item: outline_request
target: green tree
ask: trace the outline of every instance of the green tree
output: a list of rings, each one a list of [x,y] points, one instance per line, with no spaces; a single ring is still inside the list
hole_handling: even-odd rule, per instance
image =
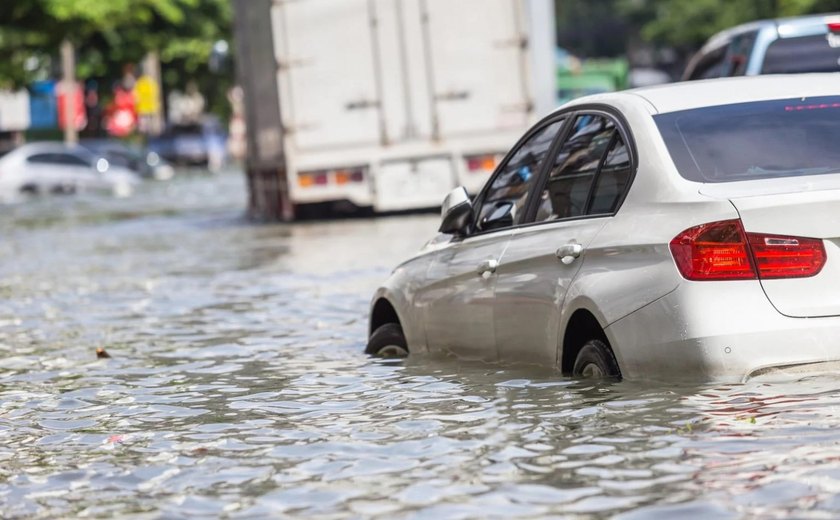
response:
[[[696,49],[713,34],[728,27],[755,20],[833,11],[840,10],[840,1],[836,0],[629,0],[618,0],[617,6],[621,12],[640,27],[643,38],[650,41],[684,49]]]
[[[78,59],[77,75],[81,78],[120,78],[125,63],[137,63],[148,51],[159,51],[163,66],[165,85],[171,88],[182,87],[186,78],[195,79],[201,84],[218,87],[219,82],[207,68],[215,41],[231,39],[232,12],[229,0],[4,0],[0,5],[0,52],[6,58],[0,61],[0,86],[28,84],[48,63],[54,63],[61,40],[68,39],[76,46]],[[229,78],[224,78],[221,83],[230,83]]]

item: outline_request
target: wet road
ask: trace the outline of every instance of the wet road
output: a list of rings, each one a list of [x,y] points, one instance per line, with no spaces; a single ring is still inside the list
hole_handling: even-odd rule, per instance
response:
[[[835,518],[840,516],[840,376],[790,383],[688,386],[635,383],[593,385],[566,380],[549,371],[416,357],[404,362],[370,360],[362,354],[369,296],[395,263],[418,248],[437,225],[433,215],[349,222],[254,226],[240,220],[245,195],[240,176],[180,178],[169,184],[150,184],[132,199],[51,199],[0,208],[0,517],[215,517],[426,518],[611,517],[629,518],[792,517]],[[96,359],[95,348],[104,347],[112,358]]]

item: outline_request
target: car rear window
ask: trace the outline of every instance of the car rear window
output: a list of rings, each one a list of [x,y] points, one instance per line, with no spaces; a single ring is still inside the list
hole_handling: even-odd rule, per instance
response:
[[[832,46],[831,42],[836,41],[837,36],[822,34],[819,35],[778,39],[768,47],[762,69],[762,74],[821,72],[833,72],[840,71],[840,47]]]
[[[715,183],[794,176],[840,173],[840,96],[801,98],[734,104],[679,111],[653,116],[678,171],[683,177],[691,181]]]

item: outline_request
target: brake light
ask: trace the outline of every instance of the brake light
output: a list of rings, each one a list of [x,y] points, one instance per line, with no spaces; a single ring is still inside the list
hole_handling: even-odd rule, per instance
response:
[[[753,233],[746,233],[740,220],[735,219],[704,224],[685,230],[670,242],[670,249],[680,272],[684,278],[695,281],[769,279],[807,277],[817,275],[825,263],[826,255],[823,242],[817,239]]]
[[[835,34],[840,33],[840,22],[828,22],[827,25],[829,32],[833,33]]]
[[[822,240],[817,239],[748,233],[750,248],[761,279],[794,278],[814,276],[820,272],[826,262],[826,252]]]
[[[468,171],[472,173],[491,172],[495,170],[497,163],[496,155],[487,154],[485,155],[481,155],[465,157]]]
[[[364,181],[365,173],[363,167],[351,168],[303,172],[298,173],[298,185],[305,188],[315,186],[326,186],[331,184],[340,185],[344,185],[350,183],[359,183]]]
[[[685,230],[671,241],[670,248],[681,274],[688,280],[735,280],[752,279],[756,277],[749,254],[743,229],[739,220],[729,220],[701,225]]]

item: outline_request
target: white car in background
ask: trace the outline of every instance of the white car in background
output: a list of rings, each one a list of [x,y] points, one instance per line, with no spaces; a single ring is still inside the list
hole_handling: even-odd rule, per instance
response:
[[[61,194],[97,191],[110,193],[116,196],[128,196],[136,185],[140,183],[140,178],[131,170],[111,164],[107,159],[93,154],[85,148],[78,146],[70,146],[54,142],[25,144],[0,158],[0,199],[16,199],[22,194]]]
[[[837,370],[840,346],[840,75],[806,74],[689,82],[587,97],[566,104],[527,132],[508,154],[475,200],[456,189],[444,201],[441,233],[416,256],[400,265],[376,292],[372,302],[367,353],[385,355],[446,351],[462,357],[544,365],[574,376],[674,379],[740,380],[786,372]]]

